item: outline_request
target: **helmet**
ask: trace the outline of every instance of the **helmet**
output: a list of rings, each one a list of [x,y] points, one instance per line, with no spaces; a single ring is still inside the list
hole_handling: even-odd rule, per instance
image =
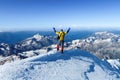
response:
[[[63,31],[63,29],[60,30]]]

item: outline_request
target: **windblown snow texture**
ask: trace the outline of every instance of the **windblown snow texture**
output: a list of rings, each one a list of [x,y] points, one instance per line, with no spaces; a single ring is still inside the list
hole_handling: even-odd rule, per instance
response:
[[[69,50],[64,52],[64,54],[60,54],[60,53],[55,51],[55,50],[48,52],[50,53],[40,55],[40,56],[35,57],[26,59],[20,61],[16,61],[12,63],[10,63],[0,66],[0,79],[3,80],[120,80],[120,73],[112,68],[109,64],[105,62],[100,60],[94,56],[87,52],[76,49],[72,50]]]

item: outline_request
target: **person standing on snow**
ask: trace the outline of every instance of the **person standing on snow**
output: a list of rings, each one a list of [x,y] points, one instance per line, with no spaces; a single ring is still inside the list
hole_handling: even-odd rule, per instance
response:
[[[61,46],[61,50],[62,54],[64,50],[64,38],[66,34],[70,31],[70,27],[67,31],[68,32],[64,32],[62,28],[61,31],[57,32],[55,28],[53,27],[54,32],[58,35],[57,40],[58,38],[57,51],[59,50],[59,46]]]

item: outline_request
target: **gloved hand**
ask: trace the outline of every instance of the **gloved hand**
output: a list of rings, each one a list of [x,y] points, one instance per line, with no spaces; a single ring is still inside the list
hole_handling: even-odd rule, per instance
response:
[[[68,28],[67,33],[69,32],[71,28]]]
[[[53,27],[54,32],[56,32],[56,29]]]

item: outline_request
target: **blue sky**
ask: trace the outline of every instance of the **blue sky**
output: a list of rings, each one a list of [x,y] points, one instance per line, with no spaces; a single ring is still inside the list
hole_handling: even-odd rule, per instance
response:
[[[120,29],[120,0],[0,0],[0,30],[5,31],[10,31],[10,30],[14,31],[19,30],[49,30],[54,26],[57,28],[66,28],[70,27],[74,29],[80,29],[78,30],[87,29],[91,29],[89,30],[96,29]]]

